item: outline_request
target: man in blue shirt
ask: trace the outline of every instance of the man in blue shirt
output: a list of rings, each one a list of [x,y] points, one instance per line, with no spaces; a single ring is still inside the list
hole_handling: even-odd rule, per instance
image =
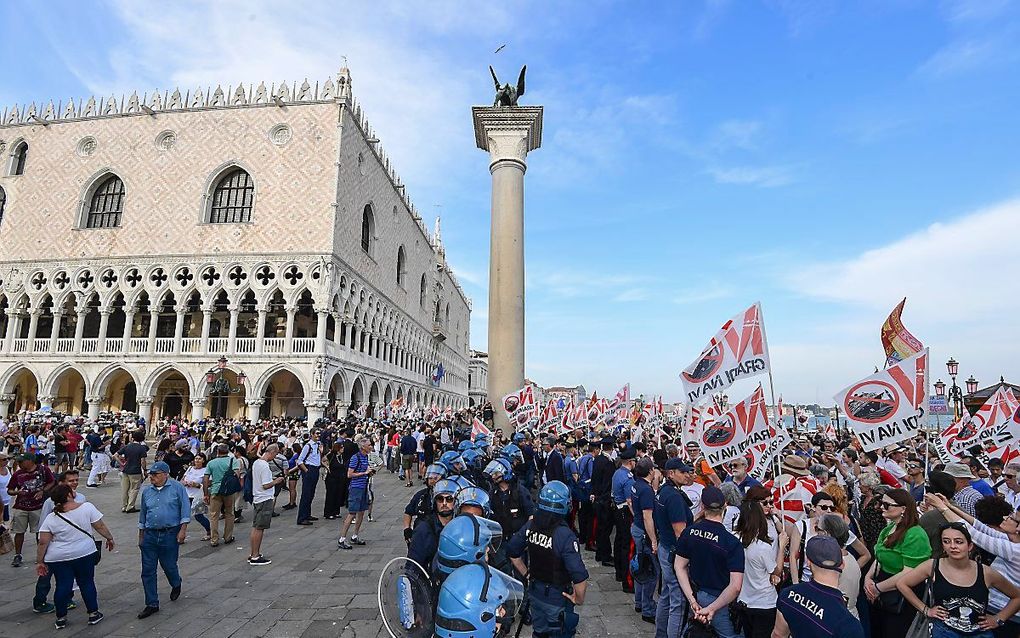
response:
[[[578,460],[578,479],[576,493],[576,497],[578,501],[578,530],[579,542],[589,551],[594,551],[594,536],[593,532],[594,510],[593,505],[590,500],[591,490],[591,479],[594,462],[594,453],[598,446],[597,442],[589,443],[582,439],[580,446],[588,451]]]
[[[627,447],[620,452],[620,465],[613,474],[611,485],[611,495],[613,503],[614,526],[616,531],[614,541],[613,558],[617,581],[621,582],[623,590],[628,593],[634,593],[633,583],[629,570],[631,539],[630,529],[633,522],[633,517],[630,507],[630,498],[634,480],[632,471],[636,462],[636,450],[632,447]]]
[[[714,486],[704,488],[701,499],[704,518],[688,527],[677,542],[675,568],[680,586],[692,609],[694,621],[711,626],[719,638],[737,638],[742,635],[734,629],[728,610],[728,605],[739,596],[743,580],[744,564],[744,549],[739,539],[727,530],[721,521],[726,507],[726,500],[720,489]]]
[[[310,440],[306,442],[298,456],[296,466],[300,469],[302,481],[301,491],[297,519],[297,524],[307,526],[319,519],[311,515],[311,507],[318,481],[321,465],[321,445],[319,441],[320,434],[318,430],[312,430],[310,434]]]
[[[838,585],[843,560],[843,552],[837,541],[831,537],[818,535],[806,542],[805,553],[812,570],[812,580],[788,587],[781,592],[777,601],[777,610],[775,626],[772,634],[773,638],[863,638],[864,632],[860,621],[851,615]]]
[[[141,550],[142,580],[145,598],[145,607],[138,615],[138,619],[144,619],[159,611],[159,605],[156,568],[158,562],[172,587],[170,601],[176,601],[180,597],[182,581],[178,567],[179,545],[185,541],[187,526],[190,520],[191,504],[186,488],[179,482],[169,477],[169,466],[164,462],[160,461],[153,464],[148,471],[151,484],[142,491],[139,518],[139,546]]]
[[[658,542],[657,555],[662,582],[660,597],[657,605],[655,638],[671,638],[682,635],[681,631],[686,612],[683,594],[680,589],[672,563],[672,555],[677,539],[693,521],[690,503],[681,488],[692,484],[694,468],[674,456],[665,462],[665,479],[656,496],[653,514],[654,526]]]
[[[755,487],[761,487],[761,483],[747,474],[748,463],[746,457],[740,457],[731,461],[728,468],[730,473],[723,482],[733,482],[738,488],[741,495],[745,495],[748,488]]]
[[[635,610],[641,613],[643,621],[654,624],[656,607],[654,595],[658,576],[658,564],[657,555],[658,543],[653,518],[655,494],[649,481],[654,482],[655,467],[651,457],[644,457],[637,460],[633,472],[635,478],[631,488],[630,504],[633,515],[633,523],[630,529],[634,544],[636,554],[651,554],[654,573],[646,583],[634,582],[634,598]]]
[[[338,542],[339,549],[350,550],[355,545],[366,545],[365,541],[358,537],[365,513],[369,507],[368,483],[375,470],[369,466],[368,455],[371,450],[371,441],[367,438],[363,438],[358,441],[359,452],[353,456],[348,464],[347,477],[350,482],[348,498],[348,512],[343,523],[341,536]],[[352,522],[355,522],[355,530],[349,544],[346,537]]]

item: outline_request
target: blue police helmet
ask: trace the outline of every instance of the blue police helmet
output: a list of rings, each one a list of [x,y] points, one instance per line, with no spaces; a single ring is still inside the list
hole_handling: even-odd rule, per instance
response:
[[[460,475],[455,475],[446,479],[453,483],[457,486],[457,490],[469,488],[475,486],[472,482],[465,477]]]
[[[433,488],[433,499],[444,494],[454,496],[461,488],[457,483],[452,480],[444,478],[438,481]]]
[[[458,445],[458,450],[463,453],[465,451],[473,448],[474,444],[469,440],[462,440]]]
[[[456,517],[444,527],[440,536],[437,555],[437,566],[440,571],[448,575],[460,567],[470,563],[485,561],[487,549],[491,545],[498,547],[498,541],[502,539],[502,530],[498,522],[470,514],[463,514]]]
[[[504,446],[500,452],[500,456],[507,459],[511,462],[511,465],[522,464],[524,461],[523,453],[517,445],[509,444]]]
[[[481,433],[475,436],[474,444],[476,448],[483,448],[489,445],[488,435]]]
[[[444,453],[440,458],[439,463],[445,466],[450,474],[456,474],[462,472],[466,467],[462,458],[458,452],[450,450]]]
[[[538,498],[538,509],[552,513],[561,515],[565,515],[569,512],[571,504],[570,491],[568,487],[561,481],[551,481],[540,490]]]
[[[482,471],[494,481],[505,481],[510,482],[513,478],[513,473],[509,461],[501,458],[490,461]]]
[[[518,444],[522,443],[525,439],[525,434],[518,432],[513,435],[511,439],[514,444]]]
[[[470,448],[462,452],[461,457],[464,462],[466,466],[471,467],[473,466],[477,458],[481,456],[481,452],[474,448]]]
[[[440,638],[469,638],[497,635],[497,620],[506,627],[512,624],[520,608],[524,593],[520,582],[486,565],[474,563],[456,569],[445,581],[440,591],[436,613],[436,623],[435,634]]]
[[[455,511],[459,513],[462,507],[466,505],[471,505],[480,507],[485,515],[491,515],[490,497],[486,491],[474,486],[462,489],[456,494]]]
[[[437,477],[440,479],[444,479],[447,475],[447,471],[445,467],[438,463],[432,463],[427,468],[425,474],[426,479]]]

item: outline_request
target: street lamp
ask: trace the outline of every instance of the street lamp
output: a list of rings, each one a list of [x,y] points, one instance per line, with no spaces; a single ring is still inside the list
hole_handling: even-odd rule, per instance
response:
[[[226,395],[240,393],[246,382],[246,375],[242,372],[237,372],[237,387],[232,387],[225,377],[228,361],[225,356],[221,356],[213,367],[206,372],[206,381],[209,386],[209,396],[225,397]]]
[[[976,392],[979,384],[977,380],[971,374],[966,383],[967,393],[972,394]]]
[[[936,396],[941,399],[945,399],[946,384],[940,379],[934,383],[934,387],[936,392]]]
[[[946,364],[948,372],[951,378],[952,384],[950,389],[949,398],[953,401],[954,407],[954,420],[960,420],[963,410],[962,391],[956,383],[956,377],[958,373],[959,364],[955,359],[951,357]]]

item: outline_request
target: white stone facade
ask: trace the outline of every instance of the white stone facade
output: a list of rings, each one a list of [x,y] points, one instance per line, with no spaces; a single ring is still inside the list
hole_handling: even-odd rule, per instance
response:
[[[472,350],[470,354],[468,373],[469,382],[468,387],[469,403],[473,406],[478,406],[483,405],[488,399],[488,354],[484,352]]]
[[[151,418],[176,414],[197,418],[212,411],[230,416],[343,414],[351,405],[380,405],[402,396],[408,405],[467,406],[470,303],[448,267],[439,235],[430,236],[352,96],[350,74],[344,69],[324,84],[278,85],[146,94],[125,98],[3,110],[0,120],[0,414],[46,406],[72,414],[127,409]],[[225,376],[238,392],[211,399],[205,374],[221,355],[228,358]],[[116,177],[120,199],[99,199]],[[227,188],[230,175],[248,175],[235,192]],[[446,377],[432,382],[440,362]],[[240,216],[222,224],[224,214]]]

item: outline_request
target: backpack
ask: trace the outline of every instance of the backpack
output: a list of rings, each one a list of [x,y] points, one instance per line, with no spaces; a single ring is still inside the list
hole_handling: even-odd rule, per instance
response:
[[[228,470],[221,481],[216,495],[221,496],[228,496],[241,491],[242,489],[241,481],[233,470],[233,458],[230,459]]]
[[[243,500],[249,503],[253,503],[253,482],[254,478],[253,469],[254,463],[250,463],[243,482]]]

